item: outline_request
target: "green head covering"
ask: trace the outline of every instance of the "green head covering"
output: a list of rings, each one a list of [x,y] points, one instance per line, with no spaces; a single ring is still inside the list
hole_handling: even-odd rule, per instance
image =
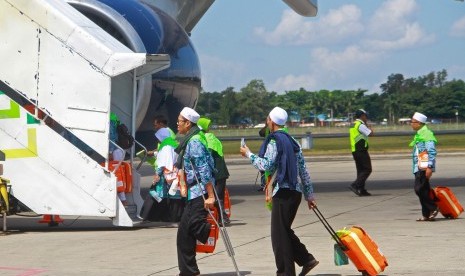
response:
[[[115,113],[111,112],[110,115],[110,121],[117,122],[115,123],[119,122],[119,118],[118,117]]]
[[[206,132],[210,129],[209,128],[211,121],[209,118],[203,117],[198,120],[197,125],[205,132]]]

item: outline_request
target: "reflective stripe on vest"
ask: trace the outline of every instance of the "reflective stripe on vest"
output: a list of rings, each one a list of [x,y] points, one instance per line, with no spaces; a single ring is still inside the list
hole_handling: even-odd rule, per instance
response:
[[[365,142],[364,148],[367,149],[368,147],[368,137],[360,132],[359,129],[359,128],[362,123],[360,120],[356,120],[352,127],[350,129],[350,140],[352,153],[356,151],[356,145],[359,141],[364,140]]]

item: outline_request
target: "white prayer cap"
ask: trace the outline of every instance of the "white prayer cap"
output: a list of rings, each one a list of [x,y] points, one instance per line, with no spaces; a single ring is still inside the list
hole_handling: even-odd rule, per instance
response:
[[[269,114],[270,119],[276,124],[280,126],[281,126],[285,125],[287,120],[288,116],[287,112],[283,109],[279,107],[275,107]]]
[[[200,115],[193,109],[188,107],[184,107],[184,108],[180,113],[182,116],[193,123],[195,123],[196,124],[200,117]]]
[[[368,116],[368,113],[363,109],[358,109],[355,113],[355,117],[358,118],[359,118],[364,114]]]
[[[160,128],[155,134],[156,138],[161,142],[167,138],[168,137],[170,137],[170,132],[168,128]]]
[[[422,123],[426,123],[427,119],[427,115],[426,117],[424,114],[417,112],[415,112],[412,118],[413,119],[414,119]]]

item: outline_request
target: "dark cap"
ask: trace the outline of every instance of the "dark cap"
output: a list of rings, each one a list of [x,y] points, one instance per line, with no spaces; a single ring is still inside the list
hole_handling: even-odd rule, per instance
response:
[[[259,136],[262,137],[266,137],[269,132],[266,125],[261,129],[259,131]]]
[[[368,116],[368,114],[364,109],[360,109],[355,112],[355,117],[358,118],[359,118],[364,114]]]

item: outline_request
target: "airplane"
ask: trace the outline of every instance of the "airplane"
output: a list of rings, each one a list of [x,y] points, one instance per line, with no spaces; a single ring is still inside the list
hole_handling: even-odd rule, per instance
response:
[[[120,162],[111,167],[109,157],[109,113],[115,113],[136,138],[137,146],[146,150],[154,148],[153,117],[159,114],[165,115],[173,128],[180,110],[186,106],[195,107],[201,91],[201,73],[199,59],[189,35],[202,17],[215,1],[211,0],[42,0],[30,1],[0,0],[0,38],[0,61],[0,151],[4,152],[3,177],[8,178],[10,195],[37,214],[109,217],[114,225],[131,227],[144,202],[140,195],[140,175],[133,159],[136,148],[131,148],[129,166]],[[315,16],[317,12],[317,0],[283,0],[291,9],[304,16]],[[123,186],[128,195],[128,206],[123,205],[117,196],[120,180],[115,173],[120,168],[126,168],[130,184]]]
[[[136,139],[149,148],[154,148],[153,119],[155,115],[162,114],[167,118],[171,128],[176,129],[176,119],[183,106],[195,107],[201,90],[201,72],[199,59],[189,36],[200,19],[215,1],[211,0],[198,0],[194,1],[178,0],[148,0],[144,1],[136,0],[115,1],[109,0],[67,0],[67,2],[125,45],[135,52],[146,52],[150,54],[168,54],[171,61],[170,67],[153,75],[151,81],[147,80],[145,85],[139,85],[136,109],[136,124],[137,128]],[[315,16],[317,12],[317,0],[282,0],[298,14],[305,16]]]

